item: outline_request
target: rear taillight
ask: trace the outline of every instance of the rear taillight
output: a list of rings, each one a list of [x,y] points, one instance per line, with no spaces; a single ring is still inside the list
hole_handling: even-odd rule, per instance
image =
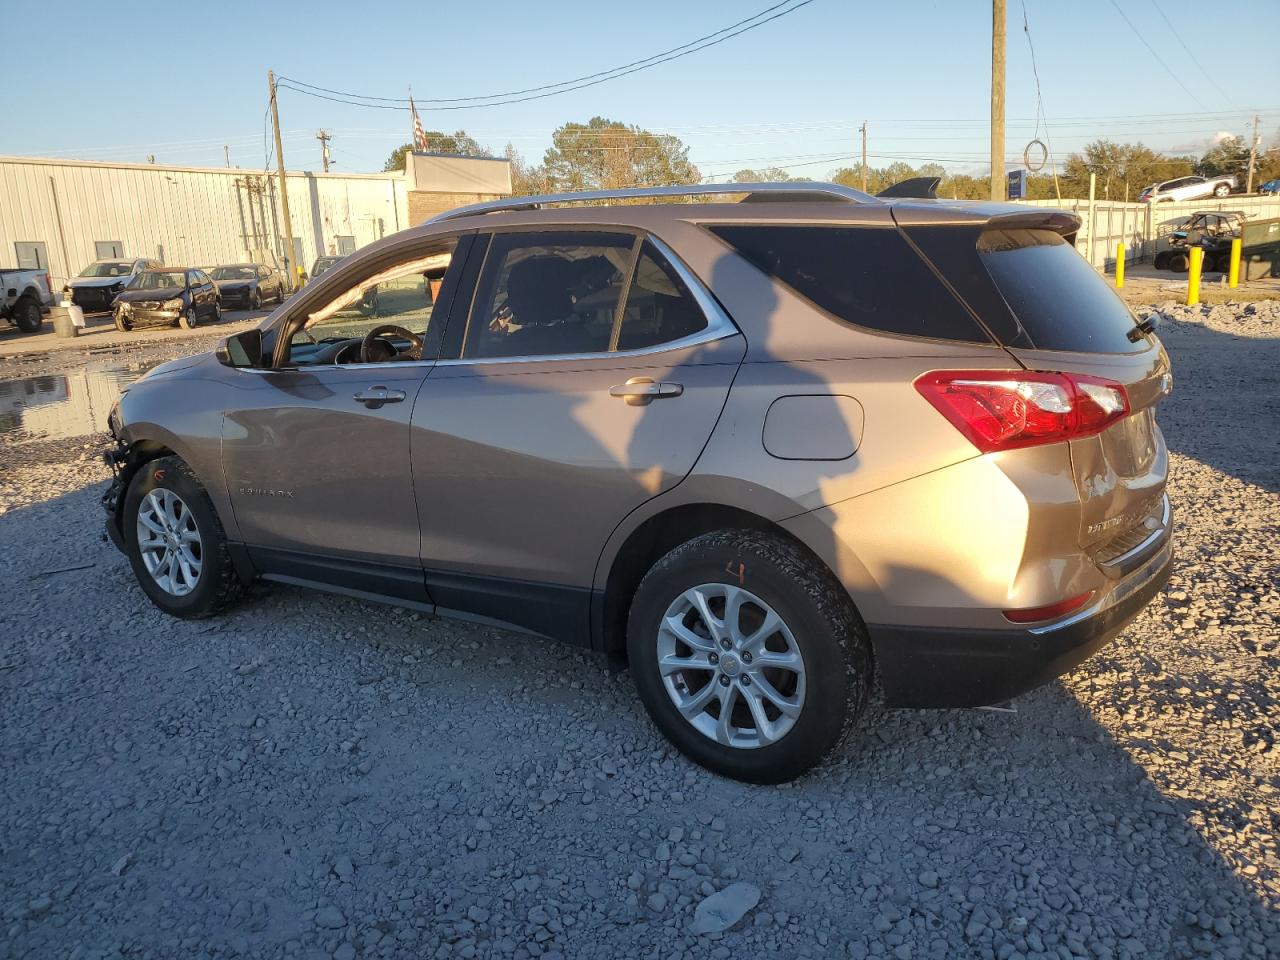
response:
[[[971,442],[984,453],[1065,441],[1097,434],[1130,412],[1127,393],[1121,384],[1095,377],[1071,373],[1023,371],[964,370],[925,373],[914,382],[918,391]]]

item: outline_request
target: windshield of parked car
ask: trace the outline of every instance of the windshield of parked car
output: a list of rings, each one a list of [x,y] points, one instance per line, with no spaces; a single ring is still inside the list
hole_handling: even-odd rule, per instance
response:
[[[89,265],[79,276],[89,278],[127,276],[132,268],[132,262],[96,262]]]
[[[185,272],[177,269],[177,271],[146,271],[138,275],[130,285],[130,289],[184,289],[186,285]]]
[[[212,280],[251,280],[256,278],[256,269],[252,266],[224,266],[213,269]]]

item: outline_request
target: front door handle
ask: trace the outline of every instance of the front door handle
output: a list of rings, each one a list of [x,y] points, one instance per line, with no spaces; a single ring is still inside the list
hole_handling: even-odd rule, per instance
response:
[[[376,385],[354,395],[354,399],[373,409],[380,407],[384,404],[401,402],[406,399],[406,392],[401,390],[390,389],[383,385]]]
[[[656,382],[646,377],[636,377],[628,380],[623,384],[611,386],[609,393],[611,397],[624,398],[627,404],[633,406],[646,405],[656,399],[682,396],[683,384],[671,382]]]

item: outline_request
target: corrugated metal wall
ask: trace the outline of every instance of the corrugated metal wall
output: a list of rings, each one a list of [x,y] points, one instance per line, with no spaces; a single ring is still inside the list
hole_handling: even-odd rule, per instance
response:
[[[1077,250],[1097,268],[1114,269],[1118,244],[1122,242],[1126,245],[1126,261],[1152,258],[1155,252],[1166,245],[1164,239],[1176,225],[1171,222],[1201,211],[1241,211],[1251,220],[1280,216],[1280,197],[1274,196],[1236,196],[1180,202],[1164,202],[1153,205],[1096,199],[1091,207],[1087,199],[1017,201],[1028,205],[1069,210],[1078,214],[1084,222],[1077,238]]]
[[[95,241],[120,241],[126,256],[161,257],[167,264],[208,266],[241,260],[281,258],[284,253],[276,176],[233,168],[193,168],[0,157],[0,266],[17,265],[16,243],[44,242],[56,286],[95,259]],[[304,269],[321,253],[338,252],[340,237],[352,237],[356,248],[408,226],[405,179],[397,174],[366,175],[295,173],[286,174],[293,231]]]

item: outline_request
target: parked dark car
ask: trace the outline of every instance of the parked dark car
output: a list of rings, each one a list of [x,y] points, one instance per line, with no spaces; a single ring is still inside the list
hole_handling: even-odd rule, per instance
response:
[[[314,280],[343,259],[341,256],[329,255],[325,255],[319,257],[314,261],[310,277]]]
[[[282,279],[276,270],[261,264],[245,263],[218,266],[212,270],[211,276],[218,289],[223,306],[257,310],[266,301],[283,302],[284,288]]]
[[[173,267],[147,270],[137,275],[127,288],[118,295],[113,304],[113,316],[117,330],[128,331],[135,327],[168,324],[190,329],[203,319],[215,321],[220,320],[221,306],[217,288],[209,275],[200,269]]]

